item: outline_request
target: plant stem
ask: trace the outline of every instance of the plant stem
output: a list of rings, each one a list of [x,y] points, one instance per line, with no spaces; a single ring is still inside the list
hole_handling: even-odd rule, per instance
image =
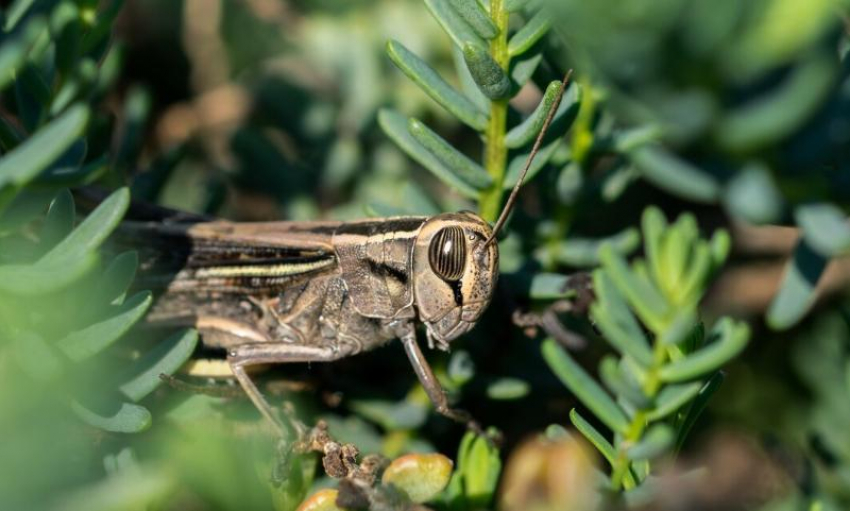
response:
[[[506,124],[508,105],[508,99],[491,100],[489,121],[485,134],[485,167],[493,180],[493,185],[481,193],[479,204],[480,214],[486,220],[494,222],[500,211],[507,160],[507,148],[505,144]],[[504,71],[508,72],[510,61],[510,56],[508,52],[508,26],[509,14],[504,7],[504,0],[491,0],[490,5],[491,17],[500,32],[490,43],[490,54]]]
[[[630,477],[626,477],[630,470],[631,463],[627,456],[626,449],[640,441],[648,425],[646,418],[648,410],[637,410],[621,442],[618,446],[618,454],[612,468],[611,483],[614,491],[618,491],[622,488],[630,489],[632,482]],[[656,341],[653,347],[653,365],[648,369],[646,380],[643,386],[644,394],[653,401],[659,391],[661,384],[658,373],[667,360],[668,354],[665,346],[659,340],[661,333],[657,332],[655,336]]]

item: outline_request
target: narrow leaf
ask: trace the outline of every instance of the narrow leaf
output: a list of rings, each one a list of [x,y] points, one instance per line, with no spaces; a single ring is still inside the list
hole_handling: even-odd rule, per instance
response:
[[[529,49],[549,31],[550,27],[550,13],[545,10],[541,10],[523,25],[521,29],[512,36],[508,44],[508,51],[510,56],[514,56],[521,55]]]
[[[140,320],[152,303],[152,294],[146,291],[138,293],[127,300],[121,306],[116,308],[114,315],[77,331],[71,333],[64,338],[57,342],[57,347],[63,351],[69,358],[75,361],[80,361],[91,357],[107,348],[125,334],[136,322]]]
[[[617,290],[610,278],[605,272],[597,270],[593,273],[594,289],[597,296],[597,302],[592,305],[591,312],[592,316],[606,338],[613,347],[623,354],[631,357],[644,366],[652,365],[653,357],[645,334],[623,298]]]
[[[82,133],[89,119],[89,109],[85,106],[79,105],[70,109],[60,117],[52,121],[38,131],[32,136],[0,159],[0,189],[10,185],[20,186],[31,180],[43,171],[69,148]]]
[[[724,203],[731,214],[748,222],[757,225],[777,222],[781,218],[783,209],[783,199],[781,193],[777,188],[768,168],[760,162],[748,165],[737,173],[727,183],[723,198]]]
[[[561,138],[556,138],[540,149],[530,167],[524,181],[526,183],[530,182],[550,161],[561,143]],[[513,189],[527,161],[530,154],[530,149],[516,154],[510,159],[503,184],[505,190]]]
[[[528,395],[530,391],[530,386],[526,381],[515,378],[499,378],[488,385],[486,391],[487,396],[491,399],[496,400],[513,400],[520,399]]]
[[[471,198],[477,198],[479,194],[477,190],[458,178],[453,171],[447,168],[435,155],[416,140],[408,130],[408,119],[394,110],[382,109],[377,116],[379,124],[386,134],[405,152],[413,159],[435,175],[440,180],[466,197]]]
[[[152,419],[150,412],[145,408],[141,406],[129,403],[122,403],[118,409],[104,412],[98,411],[94,411],[75,401],[72,404],[72,408],[77,415],[84,421],[92,426],[108,431],[118,433],[137,433],[145,430],[151,425]]]
[[[456,11],[452,7],[449,0],[425,0],[426,6],[443,29],[450,37],[455,45],[462,49],[467,44],[473,44],[483,49],[487,47],[486,43],[462,17],[458,16]]]
[[[47,31],[47,24],[45,20],[41,18],[35,18],[29,22],[25,28],[13,36],[4,38],[2,46],[0,46],[0,91],[14,79],[16,71],[23,65],[29,52],[33,45]],[[9,32],[9,17],[7,17],[7,35]]]
[[[678,382],[690,380],[719,369],[723,365],[741,352],[747,344],[749,337],[749,327],[743,323],[737,324],[729,318],[722,318],[716,328],[718,339],[714,342],[687,356],[687,357],[671,363],[661,368],[659,375],[662,381],[671,382]]]
[[[576,409],[570,410],[570,419],[572,423],[576,428],[600,453],[613,467],[616,457],[616,452],[612,444],[598,431],[578,413]]]
[[[647,421],[652,422],[660,420],[676,412],[683,406],[692,400],[699,392],[702,386],[700,382],[677,385],[668,385],[663,388],[656,397],[655,402],[655,408],[647,414]]]
[[[20,118],[27,131],[33,131],[38,127],[45,111],[51,99],[51,90],[38,68],[32,63],[26,63],[17,72],[15,82],[15,98]]]
[[[647,280],[632,272],[625,260],[611,246],[606,244],[600,250],[600,256],[604,270],[616,287],[625,297],[643,321],[652,329],[657,331],[662,329],[661,323],[668,313],[669,307],[666,301],[656,288]]]
[[[574,267],[587,268],[598,266],[600,262],[599,253],[600,248],[605,244],[612,246],[615,251],[625,256],[635,251],[640,246],[640,234],[635,228],[628,228],[611,236],[595,239],[575,237],[570,237],[553,246],[554,257],[560,263]]]
[[[122,301],[125,294],[132,283],[135,277],[138,264],[138,255],[136,251],[126,251],[115,257],[99,279],[96,295],[105,305],[116,301]]]
[[[623,411],[605,391],[597,384],[571,356],[552,339],[546,339],[542,345],[543,356],[550,368],[556,375],[576,396],[591,411],[607,426],[613,431],[624,433],[628,427],[628,420]]]
[[[654,459],[663,454],[674,444],[675,436],[673,429],[669,426],[665,424],[657,424],[650,427],[641,440],[626,450],[629,459],[634,461]]]
[[[474,129],[482,131],[486,128],[488,120],[487,115],[478,108],[473,102],[457,91],[442,79],[437,72],[421,59],[398,42],[391,39],[387,44],[387,51],[389,56],[399,69],[423,90],[427,95],[460,120]]]
[[[833,257],[845,255],[850,251],[850,224],[845,214],[837,206],[827,203],[814,203],[802,205],[796,208],[794,214],[797,225],[801,228],[802,234],[808,245],[824,257]]]
[[[28,296],[34,296],[57,291],[64,288],[78,280],[95,266],[97,259],[93,254],[87,254],[82,257],[78,257],[72,260],[48,264],[40,262],[29,265],[0,265],[0,290],[13,294]]]
[[[188,329],[173,335],[146,352],[140,359],[134,362],[128,373],[130,375],[118,388],[123,395],[134,402],[138,402],[148,395],[161,384],[160,374],[166,374],[171,375],[177,371],[191,356],[198,342],[198,334],[196,330]]]
[[[499,31],[495,24],[492,21],[488,13],[484,11],[477,0],[449,0],[449,3],[466,22],[481,38],[489,40],[494,38],[498,35]]]
[[[551,273],[538,273],[533,276],[531,282],[528,294],[530,298],[543,300],[568,298],[575,295],[576,291],[573,283],[576,282],[576,275],[566,275]]]
[[[75,207],[73,197],[68,189],[63,189],[50,204],[47,214],[41,228],[40,234],[41,242],[45,247],[51,247],[65,237],[72,231],[75,218]]]
[[[624,399],[636,409],[644,409],[650,406],[650,400],[634,382],[628,380],[622,372],[616,359],[612,356],[607,356],[601,361],[599,370],[600,378],[608,389],[618,397]]]
[[[472,101],[481,112],[489,112],[491,104],[490,99],[483,94],[475,82],[463,57],[463,50],[453,45],[452,52],[454,65],[463,94]]]
[[[108,197],[72,232],[41,259],[39,263],[50,264],[62,261],[68,261],[80,257],[98,248],[120,222],[129,205],[129,191],[126,187],[114,192]]]
[[[719,371],[712,376],[700,389],[690,406],[687,413],[679,426],[676,444],[676,451],[680,450],[683,445],[686,438],[696,421],[707,406],[708,402],[713,395],[719,388],[725,378],[724,373]]]
[[[542,129],[552,105],[557,101],[561,85],[561,81],[553,81],[547,87],[539,104],[529,117],[508,132],[505,137],[505,143],[507,147],[512,149],[522,147],[534,141]],[[560,123],[562,119],[567,118],[570,125],[578,114],[581,95],[581,88],[576,82],[572,82],[566,90],[553,120],[553,124],[559,123],[558,127],[559,131],[566,131],[570,126],[563,127]]]
[[[512,13],[517,12],[524,8],[531,0],[504,0],[504,6],[505,10]]]
[[[766,322],[772,329],[781,330],[789,328],[799,322],[805,315],[814,303],[816,298],[816,286],[825,269],[828,260],[808,245],[808,241],[804,238],[799,241],[791,258],[787,263],[780,288],[770,305],[766,314]]]
[[[483,94],[493,100],[497,100],[507,98],[511,91],[511,82],[506,73],[493,58],[487,49],[471,44],[465,44],[463,48],[464,59],[473,79]]]
[[[662,251],[664,235],[668,227],[667,221],[664,215],[659,208],[652,206],[645,209],[642,218],[642,227],[644,235],[644,241],[645,253],[649,269],[653,277],[656,281],[660,282],[664,271],[662,259]]]
[[[477,190],[481,191],[492,185],[492,179],[485,169],[449,144],[432,130],[416,119],[410,119],[408,123],[408,129],[410,133],[418,142],[432,153],[444,166],[455,174],[457,178]]]
[[[698,168],[674,155],[657,145],[647,145],[639,148],[630,153],[631,160],[641,172],[646,179],[656,186],[675,195],[695,202],[712,203],[716,201],[719,196],[720,189],[717,181],[714,177]]]

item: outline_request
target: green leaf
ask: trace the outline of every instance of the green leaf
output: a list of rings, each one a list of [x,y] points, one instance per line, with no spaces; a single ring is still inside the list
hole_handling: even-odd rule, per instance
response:
[[[598,431],[578,413],[576,409],[572,409],[569,416],[572,423],[576,428],[602,455],[613,467],[616,458],[616,452],[612,444]]]
[[[614,249],[611,245],[605,244],[600,248],[600,257],[604,270],[616,287],[625,297],[644,323],[654,331],[659,331],[663,329],[665,319],[669,312],[669,306],[664,298],[652,283],[631,271],[627,263]]]
[[[75,361],[85,360],[101,352],[123,336],[135,323],[141,319],[152,303],[152,293],[145,291],[133,295],[120,306],[115,308],[114,314],[99,322],[73,332],[57,342],[57,347],[63,351],[69,358]]]
[[[492,185],[492,179],[485,169],[449,144],[432,130],[416,119],[409,119],[408,124],[408,129],[411,135],[423,146],[427,149],[448,169],[460,180],[476,190],[481,191]]]
[[[538,273],[533,276],[531,282],[528,296],[533,299],[544,300],[560,299],[574,296],[577,293],[573,284],[578,275],[566,275],[551,273]]]
[[[94,254],[85,254],[84,256],[75,258],[71,260],[46,263],[40,261],[34,264],[24,265],[0,265],[0,290],[13,294],[27,296],[34,296],[53,292],[64,288],[76,281],[91,270],[98,260]]]
[[[436,156],[413,137],[408,130],[408,119],[394,110],[383,109],[378,112],[378,120],[379,124],[386,134],[405,152],[413,159],[435,175],[440,180],[466,197],[471,198],[477,198],[479,193],[476,189],[457,177],[455,173],[444,165]]]
[[[607,388],[617,397],[624,399],[636,409],[644,409],[650,406],[650,400],[643,392],[635,382],[631,381],[623,374],[617,361],[614,357],[609,355],[603,358],[600,364],[599,370],[600,378]]]
[[[46,248],[54,245],[64,238],[72,231],[75,218],[75,206],[72,194],[68,189],[63,189],[50,204],[47,214],[41,228],[40,234],[41,242]]]
[[[63,1],[52,11],[50,19],[50,29],[55,41],[55,68],[62,77],[68,77],[79,57],[80,44],[82,40],[82,26],[79,9],[72,1]]]
[[[388,55],[398,68],[424,91],[431,98],[464,123],[476,130],[482,131],[486,128],[488,121],[488,116],[477,107],[474,103],[445,82],[435,70],[397,41],[392,40],[387,43]]]
[[[128,188],[123,188],[114,192],[101,203],[83,222],[41,259],[39,263],[51,264],[61,261],[70,261],[82,256],[98,248],[115,228],[123,217],[129,205],[130,198]]]
[[[628,255],[635,251],[640,244],[640,235],[636,228],[628,228],[611,236],[595,239],[575,237],[570,237],[553,246],[554,257],[559,263],[575,267],[586,268],[598,266],[600,262],[599,253],[600,248],[605,244],[612,246],[614,250],[623,255]]]
[[[504,0],[504,7],[506,11],[511,13],[520,11],[522,9],[531,1],[529,0]]]
[[[429,410],[423,403],[406,400],[397,402],[375,399],[352,400],[349,404],[352,410],[362,417],[375,423],[388,430],[413,430],[423,425],[428,418]]]
[[[747,166],[736,174],[727,184],[723,199],[727,209],[735,216],[755,225],[775,223],[781,218],[783,210],[783,199],[767,167],[759,162]]]
[[[130,89],[124,104],[124,117],[122,129],[119,131],[120,137],[113,160],[116,166],[129,166],[137,159],[143,140],[145,128],[152,106],[152,100],[149,93],[145,88],[137,86]]]
[[[700,389],[690,406],[687,413],[678,428],[678,432],[676,446],[677,451],[681,449],[687,436],[701,414],[706,407],[710,398],[719,388],[725,378],[724,373],[719,371],[712,376]]]
[[[614,401],[584,370],[571,356],[552,339],[546,339],[542,345],[542,351],[544,358],[552,371],[576,396],[591,411],[607,426],[613,431],[623,433],[628,429],[628,419],[622,410]]]
[[[605,272],[597,270],[593,273],[594,289],[598,299],[591,307],[591,314],[608,342],[621,353],[630,357],[647,368],[653,363],[653,356],[647,339],[641,327],[632,313],[627,304],[615,287],[609,276]]]
[[[511,57],[520,55],[527,51],[549,31],[551,14],[545,9],[540,11],[535,15],[512,36],[508,44],[508,52]]]
[[[461,486],[466,502],[466,509],[481,509],[488,508],[493,498],[501,471],[502,465],[498,449],[486,438],[477,435],[468,431],[461,441],[458,458],[458,466],[452,483],[456,477]]]
[[[486,393],[489,398],[495,400],[514,400],[522,398],[528,395],[530,391],[530,385],[525,381],[520,379],[504,377],[498,379],[487,386]]]
[[[15,97],[20,118],[25,128],[29,131],[33,131],[38,127],[51,98],[51,90],[38,68],[33,63],[26,63],[17,72],[15,82]]]
[[[556,138],[540,149],[532,163],[525,178],[524,183],[530,182],[549,162],[557,150],[561,143],[561,138]],[[527,161],[531,151],[531,147],[527,150],[516,154],[510,159],[503,184],[505,190],[513,189]]]
[[[690,309],[682,309],[674,318],[666,329],[659,337],[657,342],[667,346],[677,345],[687,340],[692,333],[697,322],[697,317],[695,311]]]
[[[729,318],[722,318],[714,330],[719,339],[684,358],[668,364],[661,368],[658,375],[663,382],[678,382],[690,380],[717,370],[727,362],[739,354],[745,347],[749,339],[749,327],[743,323],[737,324]]]
[[[123,382],[118,388],[125,397],[135,402],[142,400],[161,384],[160,374],[173,374],[190,358],[198,342],[198,332],[193,329],[186,329],[171,336],[145,352],[143,356],[132,364]]]
[[[629,458],[634,461],[654,459],[663,454],[674,444],[675,436],[673,429],[669,426],[665,424],[655,424],[649,428],[642,439],[634,445],[628,448],[626,452]]]
[[[29,52],[36,41],[43,36],[47,29],[47,24],[45,20],[39,17],[31,20],[24,29],[14,35],[4,37],[3,43],[0,47],[0,90],[6,87],[15,77],[16,72],[24,63]],[[7,17],[7,35],[9,32],[9,17]]]
[[[39,176],[34,183],[38,186],[51,187],[60,187],[65,186],[70,187],[79,186],[91,183],[106,173],[110,164],[108,155],[105,154],[82,165],[53,166]]]
[[[480,5],[477,0],[449,0],[449,2],[455,10],[480,37],[489,40],[494,38],[498,35],[499,31],[495,24],[492,21],[489,15]]]
[[[721,146],[730,151],[740,152],[759,148],[789,136],[800,128],[824,102],[832,90],[836,78],[837,62],[831,54],[810,55],[805,59],[801,59],[800,63],[787,79],[772,92],[757,95],[755,100],[734,110],[718,122],[715,134],[717,140]]]
[[[492,100],[496,100],[503,99],[509,96],[511,91],[511,82],[508,76],[505,72],[493,58],[487,49],[473,44],[465,44],[463,48],[464,59],[473,79],[483,94]]]
[[[658,145],[650,144],[641,147],[630,153],[631,160],[641,172],[642,176],[659,188],[678,196],[695,202],[712,203],[718,199],[720,192],[719,184],[714,177],[667,151]]]
[[[456,10],[449,4],[450,0],[425,0],[426,6],[446,33],[448,34],[456,46],[462,48],[467,44],[473,44],[483,49],[487,47],[486,43],[462,17],[458,16]]]
[[[87,423],[95,427],[108,431],[118,433],[137,433],[145,430],[150,427],[152,420],[150,412],[145,408],[141,406],[129,403],[122,403],[118,409],[106,411],[94,411],[75,401],[72,404],[72,408],[77,415]]]
[[[34,178],[68,150],[71,146],[82,133],[89,119],[89,111],[87,107],[82,105],[77,105],[68,110],[61,116],[40,129],[27,140],[0,159],[0,190],[7,186],[21,186]]]
[[[15,0],[7,9],[5,13],[5,19],[4,32],[11,32],[14,27],[19,23],[30,10],[36,2],[36,0]]]
[[[452,46],[452,53],[454,65],[460,84],[463,94],[472,101],[477,108],[482,112],[489,112],[491,104],[490,99],[485,96],[478,87],[473,78],[465,62],[462,49],[455,46]]]
[[[702,386],[700,382],[675,385],[668,385],[661,389],[655,399],[655,408],[646,415],[647,421],[652,422],[660,420],[674,413],[694,398],[699,392]]]
[[[652,277],[659,282],[661,281],[663,272],[662,251],[664,236],[668,228],[667,220],[659,208],[651,206],[644,210],[641,221],[644,237],[645,254]]]
[[[543,59],[543,50],[536,45],[535,47],[523,54],[511,59],[508,73],[513,84],[514,90],[518,90],[527,83],[537,69]]]
[[[560,91],[561,81],[553,81],[547,87],[539,104],[529,117],[508,132],[505,137],[505,145],[512,149],[522,147],[534,141],[543,128],[546,119],[552,106],[557,101]],[[578,115],[581,97],[581,87],[573,81],[564,93],[563,98],[553,119],[553,126],[558,122],[558,131],[566,131]]]
[[[11,341],[11,355],[15,362],[32,378],[40,382],[52,382],[63,373],[63,361],[54,348],[37,333],[29,331],[19,331]]]
[[[766,322],[772,329],[781,330],[789,328],[799,322],[805,315],[814,303],[816,298],[816,285],[829,261],[808,245],[807,239],[803,238],[797,245],[791,259],[787,264],[779,291],[772,301],[766,314]]]
[[[827,203],[813,203],[799,206],[795,209],[794,214],[797,225],[801,228],[803,236],[809,246],[824,257],[833,257],[845,255],[850,251],[850,225],[846,216],[837,206]]]

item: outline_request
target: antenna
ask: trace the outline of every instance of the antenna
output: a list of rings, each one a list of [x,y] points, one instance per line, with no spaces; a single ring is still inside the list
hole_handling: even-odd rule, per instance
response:
[[[551,106],[543,125],[538,135],[517,181],[511,192],[505,205],[493,228],[491,235],[483,246],[487,246],[495,240],[497,234],[504,224],[516,201],[520,189],[533,161],[539,150],[545,135],[561,103],[563,96],[572,74],[574,70],[570,69],[565,75],[555,101]]]

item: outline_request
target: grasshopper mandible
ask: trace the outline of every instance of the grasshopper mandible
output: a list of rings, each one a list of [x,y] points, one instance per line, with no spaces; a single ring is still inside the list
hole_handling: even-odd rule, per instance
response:
[[[444,213],[430,217],[398,217],[342,222],[279,222],[239,223],[224,221],[126,222],[121,234],[144,244],[142,270],[170,270],[159,283],[162,291],[147,320],[157,323],[192,324],[198,329],[206,346],[225,349],[230,369],[256,407],[282,434],[286,430],[245,369],[253,365],[295,362],[330,362],[375,348],[397,338],[401,340],[414,371],[439,413],[481,431],[467,413],[450,407],[445,394],[417,343],[416,322],[424,324],[429,347],[447,350],[451,341],[472,329],[489,304],[498,278],[498,247],[495,237],[507,218],[526,173],[560,102],[571,73],[566,73],[558,100],[551,108],[523,170],[494,227],[472,212]]]

